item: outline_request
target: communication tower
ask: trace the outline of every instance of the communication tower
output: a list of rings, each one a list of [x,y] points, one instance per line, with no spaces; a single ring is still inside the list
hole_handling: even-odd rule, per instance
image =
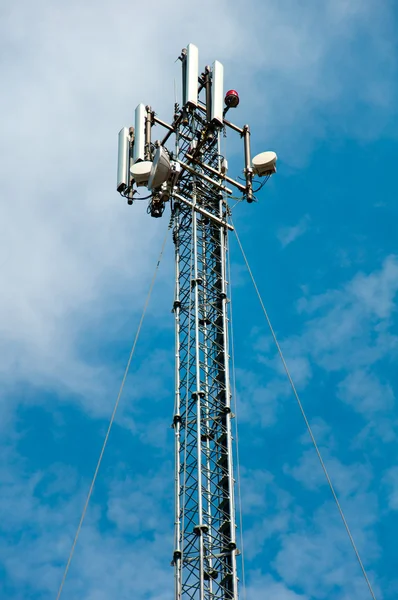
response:
[[[150,106],[141,104],[136,107],[134,127],[124,128],[119,132],[118,174],[117,189],[130,205],[139,197],[138,188],[145,187],[149,190],[148,211],[152,217],[162,217],[166,206],[170,206],[175,258],[175,294],[173,308],[175,323],[175,403],[173,425],[175,436],[175,530],[172,562],[175,572],[175,600],[238,600],[237,557],[239,553],[235,512],[231,396],[229,368],[229,308],[227,270],[228,232],[233,229],[228,201],[232,194],[232,185],[249,204],[253,201],[253,176],[268,177],[275,172],[276,156],[275,152],[264,152],[251,159],[249,126],[239,127],[226,118],[227,112],[239,104],[238,92],[231,90],[224,95],[224,67],[218,60],[199,73],[198,47],[190,43],[179,57],[182,64],[182,103],[175,105],[172,124],[162,121]],[[229,176],[227,158],[221,154],[221,140],[229,129],[244,139],[244,178],[242,184]],[[152,131],[155,124],[163,129],[163,135],[158,141],[152,142]]]

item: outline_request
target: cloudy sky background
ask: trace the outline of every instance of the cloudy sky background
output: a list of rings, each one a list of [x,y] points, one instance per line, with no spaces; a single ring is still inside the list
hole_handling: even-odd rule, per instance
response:
[[[278,173],[260,193],[258,204],[236,206],[234,220],[379,600],[394,600],[398,592],[394,543],[398,533],[398,416],[396,412],[398,344],[398,267],[395,162],[397,147],[397,11],[392,0],[332,0],[232,2],[203,0],[196,5],[154,1],[149,9],[135,1],[70,2],[3,0],[0,9],[1,120],[0,207],[1,292],[0,297],[0,598],[51,600],[56,594],[168,222],[148,218],[143,205],[128,207],[115,191],[117,131],[132,122],[135,105],[149,102],[163,119],[171,120],[175,78],[179,88],[179,65],[173,62],[190,40],[199,46],[201,66],[221,59],[226,69],[226,87],[239,90],[242,102],[233,115],[235,122],[251,124],[253,153],[273,147],[280,157]],[[231,238],[231,251],[247,598],[255,600],[350,600],[370,597],[282,371],[237,246]],[[169,428],[173,407],[172,245],[169,240],[150,308],[63,596],[67,599],[171,600],[172,596],[172,434]],[[242,167],[239,143],[230,136],[226,142],[231,174],[238,175]]]

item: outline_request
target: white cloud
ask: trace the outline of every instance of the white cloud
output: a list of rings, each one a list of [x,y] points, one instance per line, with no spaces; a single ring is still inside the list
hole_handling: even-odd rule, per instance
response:
[[[307,316],[302,333],[280,342],[289,363],[292,357],[310,361],[310,367],[322,369],[341,379],[336,391],[342,400],[363,416],[366,425],[353,443],[355,447],[368,441],[367,447],[373,452],[373,440],[375,435],[384,442],[395,441],[396,420],[394,410],[393,379],[389,382],[378,373],[379,360],[396,355],[397,341],[394,329],[396,322],[395,301],[398,285],[394,275],[398,258],[390,256],[384,262],[381,268],[367,275],[360,273],[340,289],[302,300],[299,305],[302,316]],[[367,596],[368,591],[337,510],[332,500],[327,500],[327,483],[314,450],[310,447],[302,453],[296,464],[285,465],[284,472],[302,485],[299,497],[286,505],[282,512],[277,504],[268,505],[252,482],[248,504],[255,505],[257,512],[256,526],[248,529],[244,537],[249,540],[249,548],[263,548],[266,541],[279,548],[272,566],[288,587],[299,591],[311,598],[334,598],[341,600]],[[378,598],[382,598],[382,568],[377,576],[375,571],[382,553],[376,535],[383,500],[382,494],[377,498],[374,486],[380,483],[379,474],[373,471],[369,463],[356,461],[344,463],[335,456],[336,444],[328,425],[318,418],[314,423],[314,430],[329,472],[365,566]],[[280,379],[281,370],[277,365],[267,338],[263,342],[260,338],[256,348],[270,386]],[[396,510],[396,475],[395,467],[386,473],[383,480],[388,492],[389,508]],[[313,507],[313,514],[304,518],[299,510],[300,502]],[[282,393],[274,402],[274,415],[286,399]],[[301,383],[305,386],[313,372],[305,368]],[[273,482],[268,480],[263,483],[264,488],[272,489]],[[252,417],[259,414],[258,401],[254,406]],[[301,438],[302,443],[309,443],[307,434]],[[260,516],[263,509],[267,511],[267,520]],[[307,502],[302,488],[308,490]],[[248,421],[251,407],[246,406]],[[323,414],[319,404],[317,412]]]
[[[318,445],[327,445],[328,449],[333,449],[335,446],[335,441],[331,433],[331,427],[322,419],[318,417],[311,419],[310,425],[313,433],[317,441]],[[312,441],[307,431],[300,437],[300,443],[305,446],[311,445]]]
[[[370,314],[382,319],[389,318],[396,309],[394,299],[398,291],[398,258],[395,256],[390,256],[385,259],[381,271],[368,275],[358,274],[349,287],[349,291],[352,295],[354,302],[357,298],[359,304],[365,308]]]
[[[341,291],[330,291],[322,295],[300,301],[299,310],[311,314],[302,336],[286,344],[308,353],[315,363],[327,371],[339,373],[342,378],[337,389],[337,395],[357,412],[363,415],[367,422],[357,442],[374,435],[381,437],[385,441],[392,441],[396,436],[396,419],[393,413],[395,398],[393,383],[378,374],[378,364],[383,358],[397,356],[398,339],[393,327],[396,310],[394,300],[398,291],[398,261],[396,256],[388,256],[380,269],[368,275],[361,273],[357,275]]]
[[[388,494],[388,505],[391,510],[398,511],[398,467],[394,466],[387,470],[384,476],[383,482],[387,486]]]
[[[308,215],[305,215],[295,226],[282,228],[277,232],[277,236],[283,248],[287,246],[306,233],[309,227],[310,219]]]
[[[147,534],[160,531],[161,511],[171,516],[173,509],[173,503],[170,494],[172,490],[168,484],[173,479],[173,468],[171,464],[163,465],[163,470],[136,476],[133,480],[129,477],[112,483],[109,494],[107,510],[107,518],[116,525],[121,533],[132,535],[136,537],[144,532]]]
[[[299,492],[287,483],[281,488],[280,478],[260,470],[243,470],[241,480],[243,494],[244,518],[244,547],[247,567],[249,567],[248,590],[254,589],[257,597],[261,597],[260,590],[270,592],[277,580],[275,574],[280,578],[280,592],[282,598],[296,598],[294,594],[313,599],[331,598],[341,600],[367,596],[366,586],[354,553],[335,504],[325,487],[326,481],[312,448],[303,452],[296,464],[285,466],[285,473],[295,478],[310,495],[307,499],[304,491]],[[376,494],[372,492],[373,478],[370,467],[359,463],[344,464],[322,448],[346,517],[378,598],[383,597],[378,585],[378,579],[371,567],[376,565],[382,551],[375,536],[380,513]],[[274,557],[264,559],[274,577],[269,574],[263,577],[254,570],[260,556]],[[294,495],[286,489],[297,491]]]
[[[328,374],[336,374],[339,380],[336,384],[335,395],[365,418],[365,428],[354,437],[353,445],[360,445],[375,436],[386,442],[392,442],[396,437],[398,423],[394,413],[395,397],[394,383],[378,373],[381,359],[398,357],[398,337],[395,331],[396,306],[395,299],[398,292],[398,258],[390,255],[384,261],[380,268],[369,274],[359,273],[339,289],[310,297],[308,289],[298,303],[298,312],[303,318],[303,326],[297,334],[284,339],[277,333],[278,322],[273,323],[288,366],[297,389],[301,392],[308,386],[316,369],[320,368]],[[280,410],[286,399],[292,397],[283,366],[269,335],[264,336],[257,328],[254,332],[255,340],[256,360],[267,368],[254,374],[243,370],[239,376],[239,394],[246,399],[241,414],[246,421],[251,421],[254,413],[263,426],[273,425]]]
[[[364,597],[368,594],[367,587],[354,556],[346,535],[339,523],[332,515],[332,506],[328,504],[324,508],[315,529],[304,529],[296,533],[290,533],[283,537],[280,551],[275,560],[274,565],[280,577],[290,586],[296,586],[311,598],[317,599],[328,598],[344,599]],[[368,538],[360,549],[365,548],[368,553],[371,542]],[[383,598],[378,587],[373,584],[378,598]],[[375,578],[373,573],[368,573],[373,583]],[[365,556],[365,565],[372,558]]]
[[[238,383],[237,390],[237,399],[239,420],[246,422],[253,422],[253,415],[256,414],[256,424],[260,423],[262,427],[270,427],[276,424],[280,400],[286,398],[290,393],[290,389],[288,383],[281,378],[272,378],[268,381],[263,382],[265,378],[253,371],[238,369],[237,374]]]
[[[320,504],[316,503],[314,512],[309,520],[296,521],[294,529],[289,529],[280,536],[280,549],[275,558],[274,566],[287,585],[296,586],[312,598],[335,598],[339,600],[367,596],[367,587],[348,537],[334,501],[330,499]],[[323,456],[357,547],[376,593],[377,597],[383,597],[379,588],[376,575],[369,568],[380,556],[381,550],[377,541],[375,527],[378,521],[379,509],[376,494],[370,491],[373,478],[370,468],[362,464],[345,464],[333,457],[323,448]],[[285,467],[285,472],[291,475],[314,493],[320,493],[320,487],[327,484],[314,451],[310,449],[302,454],[297,465]],[[326,498],[323,494],[317,498]]]
[[[359,370],[351,373],[339,384],[338,395],[343,401],[352,406],[359,412],[369,416],[375,413],[391,409],[394,405],[394,393],[390,385],[381,383],[379,379],[374,375],[370,374],[363,370]]]
[[[73,1],[61,6],[43,0],[34,7],[25,1],[6,3],[1,27],[2,53],[8,59],[1,65],[2,80],[9,83],[0,103],[4,118],[1,125],[2,161],[0,165],[0,188],[4,199],[0,223],[3,284],[0,305],[3,362],[1,368],[3,378],[10,374],[40,381],[96,379],[97,375],[80,362],[75,346],[82,324],[94,310],[100,323],[106,302],[130,295],[130,306],[138,306],[160,243],[160,231],[165,224],[148,219],[142,206],[129,210],[114,192],[116,134],[121,125],[131,123],[133,107],[140,101],[148,101],[166,118],[170,117],[173,101],[173,61],[187,41],[194,40],[200,47],[203,64],[217,57],[226,63],[227,82],[251,92],[243,95],[238,120],[248,118],[258,106],[273,119],[265,123],[271,144],[276,142],[288,161],[296,152],[292,139],[302,140],[302,124],[306,122],[306,143],[310,149],[313,138],[322,135],[322,114],[353,90],[340,83],[352,80],[365,101],[370,88],[387,82],[391,62],[387,59],[379,71],[376,51],[388,46],[388,6],[373,12],[373,3],[346,2],[311,3],[305,11],[288,2],[281,4],[251,2],[245,5],[245,17],[251,24],[250,30],[241,26],[241,8],[224,1],[215,5],[209,1],[181,10],[178,4],[157,3],[148,33],[145,5],[123,1],[98,3],[94,7]],[[352,55],[350,61],[341,62],[335,52],[350,47],[350,39],[355,35],[368,35],[367,46],[374,50],[365,75],[359,67],[363,52]],[[252,142],[261,138],[262,118]],[[383,97],[390,98],[394,92],[387,87]],[[167,23],[167,41],[160,44],[152,40],[163,40]],[[289,138],[289,142],[282,136],[281,125]]]
[[[108,411],[109,390],[116,390],[115,377],[101,364],[86,364],[79,345],[89,323],[91,332],[109,317],[109,305],[117,305],[116,313],[139,312],[167,223],[149,219],[142,204],[128,209],[114,191],[117,130],[132,120],[133,108],[139,101],[150,102],[165,120],[171,116],[173,101],[173,60],[190,39],[200,45],[202,65],[219,57],[226,65],[227,83],[241,90],[241,107],[235,119],[253,123],[253,150],[258,149],[264,132],[287,164],[302,163],[330,125],[343,134],[375,136],[388,121],[395,98],[394,88],[388,83],[393,69],[388,5],[381,9],[376,2],[329,1],[298,9],[295,3],[249,2],[243,8],[225,0],[181,7],[179,3],[154,3],[155,19],[143,3],[119,1],[85,4],[74,0],[63,4],[6,0],[2,6],[0,45],[3,58],[0,71],[7,92],[1,95],[0,246],[3,282],[0,297],[0,378],[7,389],[15,392],[14,382],[28,383],[69,393],[79,391],[83,408],[98,417]],[[54,598],[86,489],[74,473],[58,466],[58,475],[44,493],[61,495],[57,501],[46,503],[36,489],[46,485],[43,473],[29,475],[2,448],[2,456],[12,468],[2,471],[1,523],[10,528],[0,544],[1,562],[16,589],[15,599],[29,598],[33,589],[44,600]],[[68,580],[67,597],[100,600],[104,598],[171,600],[170,542],[163,530],[164,516],[158,515],[161,529],[151,542],[143,536],[127,542],[120,531],[100,532],[101,507],[92,505]],[[386,271],[381,302],[375,286],[366,292],[360,279],[351,295],[373,315],[384,318],[392,311],[394,261]],[[274,423],[277,399],[288,391],[279,379],[265,388],[261,381],[248,381],[246,398],[253,397],[264,424]],[[312,337],[318,361],[331,364],[330,353],[363,326],[341,299],[340,311],[347,316],[332,348]],[[124,498],[145,502],[147,497],[135,496],[134,482],[115,482],[108,508],[116,526],[129,510]],[[276,600],[307,599],[277,581],[266,578],[252,584],[253,595],[263,599],[263,585],[267,585]],[[395,347],[396,340],[380,328],[378,345],[367,350],[377,357]],[[373,110],[366,128],[361,119],[351,120],[352,113],[361,102]],[[285,532],[290,516],[278,516],[268,526],[270,532]],[[292,341],[290,356],[297,357],[297,372],[311,371]],[[354,52],[352,39],[359,37],[367,42]],[[131,517],[130,529],[135,532],[141,524]],[[282,572],[288,547],[277,563]],[[17,405],[15,399],[10,406],[2,406],[2,414]],[[122,333],[128,338],[131,322]],[[252,497],[249,507],[262,499]],[[157,379],[150,390],[157,394]],[[242,15],[250,26],[242,28]],[[302,561],[310,573],[311,563]],[[12,427],[11,419],[1,421]]]
[[[245,558],[253,565],[253,559],[262,555],[267,543],[294,527],[298,516],[293,509],[294,499],[289,493],[278,485],[273,475],[267,471],[258,469],[250,470],[242,469],[240,483],[243,517],[243,531],[244,553]]]
[[[259,572],[255,572],[251,576],[247,586],[247,597],[253,600],[263,600],[268,596],[274,600],[309,600],[307,596],[295,592],[287,587],[283,582],[279,581],[268,575],[264,575]]]
[[[169,565],[172,552],[172,520],[165,525],[162,500],[169,490],[160,473],[134,482],[129,479],[123,482],[119,473],[105,480],[110,493],[109,506],[113,506],[112,519],[104,528],[104,506],[93,498],[82,529],[62,596],[74,600],[83,596],[92,600],[102,600],[109,597],[163,600],[172,600],[173,574]],[[11,590],[8,597],[14,600],[35,596],[48,600],[54,598],[58,589],[87,491],[88,482],[80,479],[75,471],[62,465],[54,465],[48,473],[26,474],[22,461],[10,450],[2,455],[1,477],[3,482],[0,509],[1,526],[0,559]],[[148,510],[148,497],[140,499],[134,495],[138,483],[141,489],[153,489],[156,481],[156,493]],[[128,497],[132,502],[127,510],[120,511],[120,506],[112,503],[120,491],[119,503]],[[123,515],[123,522],[118,520]]]
[[[299,344],[310,354],[313,360],[325,369],[333,371],[368,368],[385,356],[395,352],[398,347],[398,337],[391,332],[391,320],[394,316],[395,310],[394,298],[398,291],[398,277],[394,280],[392,273],[398,272],[398,259],[394,255],[386,258],[380,269],[368,275],[358,274],[341,290],[332,290],[312,298],[302,298],[298,304],[298,309],[304,316],[307,312],[310,316],[306,323],[304,336],[287,342],[297,348]]]
[[[329,456],[329,453],[326,448],[322,447],[320,449],[331,479],[339,497],[345,498],[351,496],[359,491],[366,491],[372,479],[372,474],[369,468],[361,464],[357,464],[345,465],[335,458]],[[303,486],[311,490],[318,490],[322,487],[327,485],[327,481],[317,456],[312,447],[302,454],[297,465],[290,467],[286,464],[284,471],[302,483]]]

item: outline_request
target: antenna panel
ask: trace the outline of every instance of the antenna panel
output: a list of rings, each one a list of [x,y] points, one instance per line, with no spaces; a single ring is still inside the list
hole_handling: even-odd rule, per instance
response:
[[[187,47],[185,84],[184,97],[184,102],[196,107],[198,103],[198,86],[199,64],[199,56],[198,47],[191,43]]]
[[[224,66],[218,61],[213,62],[212,77],[212,92],[211,115],[211,121],[218,123],[222,125],[223,123],[224,99]]]
[[[126,126],[120,130],[118,137],[118,158],[117,181],[117,192],[123,192],[129,185],[129,161],[130,157],[129,138],[129,130]]]
[[[135,129],[134,152],[133,156],[134,162],[145,160],[145,125],[147,114],[146,108],[144,104],[139,104],[135,110]]]

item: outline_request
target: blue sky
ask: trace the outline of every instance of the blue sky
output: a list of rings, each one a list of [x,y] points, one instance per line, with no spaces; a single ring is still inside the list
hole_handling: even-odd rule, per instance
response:
[[[253,152],[274,148],[279,156],[278,172],[263,189],[255,205],[240,204],[233,210],[235,223],[379,600],[394,600],[398,593],[394,543],[398,533],[398,417],[396,408],[398,388],[398,273],[396,179],[397,129],[397,14],[393,1],[328,0],[304,2],[201,2],[196,6],[156,2],[150,23],[143,3],[120,1],[95,3],[5,0],[0,9],[1,74],[5,92],[1,96],[0,230],[2,291],[0,295],[0,598],[46,600],[55,598],[168,221],[147,218],[144,206],[127,207],[115,192],[117,131],[132,122],[134,107],[140,102],[150,103],[164,120],[171,119],[178,65],[173,62],[189,40],[199,45],[202,66],[219,58],[226,68],[226,86],[239,90],[242,102],[233,115],[235,122],[251,124]],[[253,600],[361,600],[369,596],[284,375],[236,244],[231,237],[232,280],[247,597]],[[63,596],[68,599],[171,600],[173,595],[172,550],[173,387],[172,250],[170,239],[148,314]],[[242,166],[239,143],[230,136],[226,147],[232,175],[238,175]]]

